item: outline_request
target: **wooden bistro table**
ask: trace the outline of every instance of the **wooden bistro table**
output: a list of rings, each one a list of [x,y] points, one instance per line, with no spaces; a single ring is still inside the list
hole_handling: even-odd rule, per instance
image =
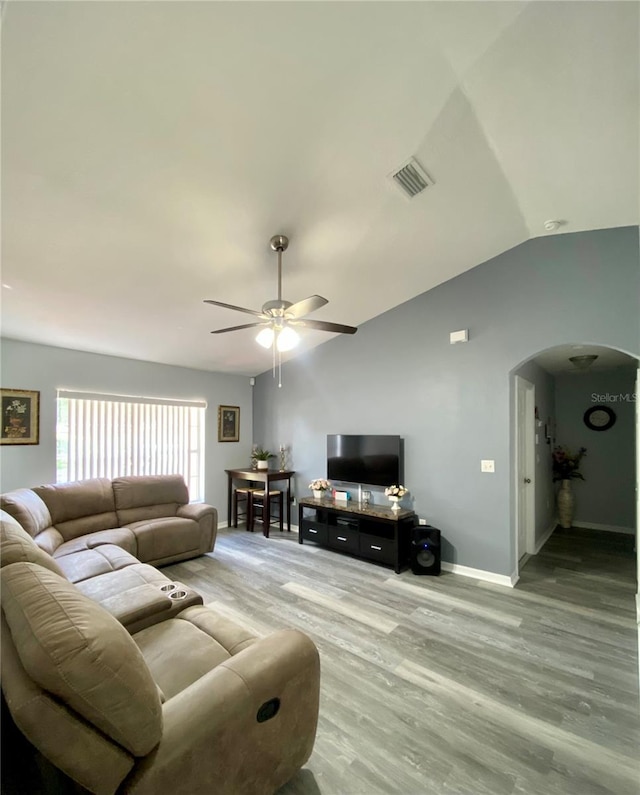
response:
[[[286,481],[286,493],[283,498],[286,506],[286,519],[287,531],[291,530],[291,495],[290,480],[296,471],[290,470],[281,470],[271,469],[261,470],[247,469],[226,469],[228,480],[228,526],[232,527],[232,507],[233,485],[235,480],[250,481],[264,484],[265,497],[262,515],[263,523],[263,533],[265,537],[269,538],[270,518],[270,504],[269,493],[271,484],[280,481]]]

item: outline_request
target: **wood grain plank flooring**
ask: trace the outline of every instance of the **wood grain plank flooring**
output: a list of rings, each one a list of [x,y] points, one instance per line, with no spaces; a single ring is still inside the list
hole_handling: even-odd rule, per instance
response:
[[[408,570],[397,576],[389,569],[297,541],[297,534],[273,532],[269,540],[240,528],[221,531],[213,554],[164,568],[165,573],[198,589],[209,606],[260,635],[291,625],[308,633],[320,650],[322,672],[320,716],[314,753],[305,767],[278,795],[423,795],[640,795],[640,717],[638,697],[638,633],[635,617],[635,556],[632,536],[575,529],[555,531],[539,555],[530,558],[515,589],[445,573],[439,577],[417,577]]]

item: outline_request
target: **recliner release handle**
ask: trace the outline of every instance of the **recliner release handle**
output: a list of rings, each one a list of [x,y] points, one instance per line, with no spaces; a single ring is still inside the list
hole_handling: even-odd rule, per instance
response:
[[[258,723],[264,722],[274,717],[279,710],[280,704],[280,700],[277,698],[273,698],[263,704],[258,710],[256,718]]]

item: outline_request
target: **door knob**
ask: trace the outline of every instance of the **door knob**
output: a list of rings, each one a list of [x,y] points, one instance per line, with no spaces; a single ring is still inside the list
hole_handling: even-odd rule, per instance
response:
[[[531,479],[529,478],[524,478],[524,482],[525,484],[529,484],[531,483]]]

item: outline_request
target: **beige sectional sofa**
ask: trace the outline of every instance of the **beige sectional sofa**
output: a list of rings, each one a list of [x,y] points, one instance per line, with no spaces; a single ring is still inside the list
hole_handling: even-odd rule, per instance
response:
[[[112,480],[100,478],[62,484],[47,485],[5,493],[1,498],[1,507],[15,518],[43,549],[56,558],[105,545],[115,545],[134,555],[139,561],[161,566],[213,551],[217,529],[217,510],[211,506],[202,504],[189,504],[189,494],[183,479],[180,475],[123,477]]]
[[[152,795],[166,791],[195,795],[214,792],[231,795],[272,793],[292,777],[312,753],[318,715],[319,665],[317,650],[309,638],[296,630],[284,630],[260,639],[202,605],[202,598],[190,588],[171,580],[147,562],[166,563],[212,550],[215,542],[217,514],[211,506],[189,505],[183,479],[164,475],[157,478],[123,478],[23,489],[2,495],[0,554],[2,590],[2,693],[12,720],[33,747],[70,788],[56,784],[55,791]],[[28,765],[31,776],[38,765]]]

